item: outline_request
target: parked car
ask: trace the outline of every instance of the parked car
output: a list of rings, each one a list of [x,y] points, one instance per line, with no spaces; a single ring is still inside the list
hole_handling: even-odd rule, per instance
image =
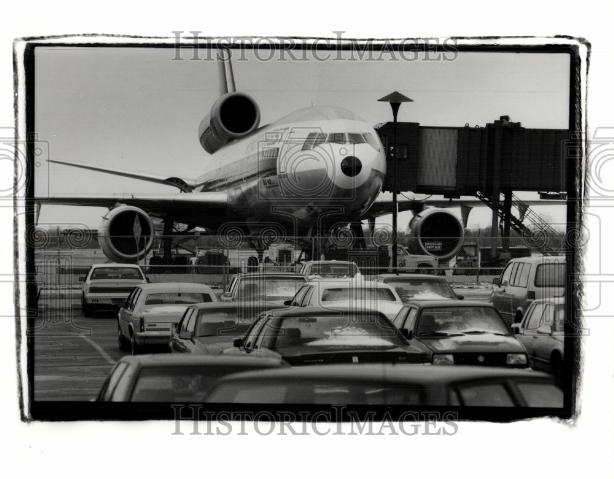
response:
[[[383,283],[359,279],[335,280],[323,280],[310,281],[301,287],[293,298],[284,303],[289,306],[303,307],[314,306],[330,309],[351,307],[358,310],[368,309],[384,313],[388,319],[392,320],[398,312],[402,305],[401,299],[393,288]]]
[[[305,281],[304,276],[295,273],[263,272],[256,273],[245,273],[237,274],[233,276],[221,298],[224,301],[266,301],[283,303],[284,301],[293,297],[298,289]]]
[[[147,278],[139,266],[133,264],[111,263],[93,264],[86,275],[80,278],[83,282],[81,303],[82,307],[82,311],[85,316],[90,316],[95,310],[116,310],[125,303],[126,299],[136,286],[147,283]]]
[[[107,402],[203,402],[210,387],[220,378],[226,375],[242,371],[283,367],[284,363],[276,358],[251,358],[198,355],[169,354],[165,355],[153,355],[125,356],[118,361],[103,384],[96,401]]]
[[[132,354],[137,354],[144,345],[167,345],[170,338],[171,332],[182,316],[188,306],[195,303],[212,302],[217,301],[217,297],[211,288],[203,284],[174,282],[172,283],[157,283],[141,285],[132,292],[118,314],[118,344],[120,349],[125,350],[130,349]]]
[[[566,283],[566,265],[564,256],[535,256],[529,257],[515,258],[508,262],[501,276],[493,279],[494,285],[490,300],[510,326],[513,322],[519,322],[533,300],[545,298],[563,296]]]
[[[308,261],[303,264],[299,272],[309,280],[317,277],[328,278],[352,278],[360,274],[358,266],[354,262],[350,261],[325,260],[323,261]]]
[[[314,366],[239,373],[222,377],[211,389],[206,401],[212,403],[290,404],[313,405],[317,404],[340,405],[454,406],[461,407],[524,407],[563,408],[563,392],[548,375],[536,371],[503,368],[460,366],[456,367],[448,366],[435,367],[427,365],[387,364],[358,364],[360,365]]]
[[[171,335],[170,348],[172,352],[185,353],[195,353],[218,354],[224,350],[231,347],[234,338],[245,333],[249,327],[262,312],[285,307],[283,304],[253,301],[240,303],[230,302],[204,303],[192,305],[187,309]]]
[[[463,299],[462,295],[457,295],[444,277],[434,275],[416,274],[398,274],[391,273],[379,275],[373,279],[393,287],[403,302],[407,302],[411,300],[434,299]]]
[[[521,323],[512,324],[512,330],[516,333],[516,337],[524,346],[528,353],[530,363],[533,368],[543,370],[551,373],[560,381],[562,372],[564,356],[564,336],[565,308],[564,297],[539,299],[532,303],[523,318]]]
[[[528,362],[526,350],[513,335],[511,330],[504,322],[495,308],[487,303],[447,300],[410,302],[400,310],[393,322],[413,347],[427,352],[432,363],[438,365],[470,365],[527,368]]]
[[[244,335],[233,342],[233,348],[224,351],[224,354],[246,354],[252,356],[281,357],[292,365],[301,365],[323,363],[403,362],[408,363],[424,363],[430,359],[424,353],[410,346],[384,314],[369,309],[359,310],[352,308],[333,310],[316,307],[297,307],[269,311],[262,314]]]

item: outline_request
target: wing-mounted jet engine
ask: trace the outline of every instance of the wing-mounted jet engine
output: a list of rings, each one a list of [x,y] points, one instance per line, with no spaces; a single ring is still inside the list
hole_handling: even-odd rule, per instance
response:
[[[151,217],[143,210],[135,206],[121,205],[110,210],[104,218],[99,233],[99,241],[103,252],[111,261],[126,263],[135,262],[145,257],[153,246],[154,232],[154,227]]]
[[[464,229],[460,220],[454,215],[442,208],[427,208],[415,214],[409,224],[410,234],[409,249],[416,254],[429,254],[443,260],[448,259],[456,255],[463,245],[464,235]]]
[[[200,144],[208,153],[212,154],[231,141],[248,135],[258,128],[260,121],[260,109],[252,97],[244,93],[236,91],[234,76],[230,59],[230,51],[222,49],[218,53],[218,58],[220,89],[220,96],[211,109],[210,114],[205,116],[200,123],[198,132]]]

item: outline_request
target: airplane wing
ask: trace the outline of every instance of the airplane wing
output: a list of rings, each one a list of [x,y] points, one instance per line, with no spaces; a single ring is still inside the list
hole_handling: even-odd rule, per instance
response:
[[[140,180],[177,187],[182,191],[186,192],[191,191],[197,186],[198,186],[195,180],[183,179],[175,177],[167,177],[161,176],[126,170],[117,170],[95,166],[81,164],[57,160],[48,159],[47,162],[68,166],[99,172]]]
[[[228,205],[228,194],[224,192],[198,192],[196,193],[182,193],[174,195],[151,195],[137,196],[129,195],[119,196],[121,195],[103,197],[99,196],[87,197],[38,197],[34,199],[35,203],[46,205],[64,205],[98,207],[106,207],[111,208],[121,204],[139,207],[153,216],[163,218],[168,215],[178,222],[188,223],[205,226],[220,224],[227,220],[236,217],[233,211]],[[203,225],[203,217],[208,223]]]

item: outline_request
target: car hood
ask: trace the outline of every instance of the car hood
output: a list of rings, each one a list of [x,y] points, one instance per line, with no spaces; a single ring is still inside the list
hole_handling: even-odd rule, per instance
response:
[[[418,338],[418,340],[437,353],[454,352],[517,352],[521,353],[526,351],[517,339],[512,336],[502,336],[488,333],[483,334],[456,336],[444,338]]]

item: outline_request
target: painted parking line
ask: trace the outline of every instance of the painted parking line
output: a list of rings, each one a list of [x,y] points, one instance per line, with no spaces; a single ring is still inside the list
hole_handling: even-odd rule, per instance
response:
[[[80,334],[79,337],[80,337],[95,349],[97,350],[102,357],[107,363],[111,365],[115,365],[116,361],[110,356],[106,353],[102,347],[94,341],[87,337],[87,336]]]

